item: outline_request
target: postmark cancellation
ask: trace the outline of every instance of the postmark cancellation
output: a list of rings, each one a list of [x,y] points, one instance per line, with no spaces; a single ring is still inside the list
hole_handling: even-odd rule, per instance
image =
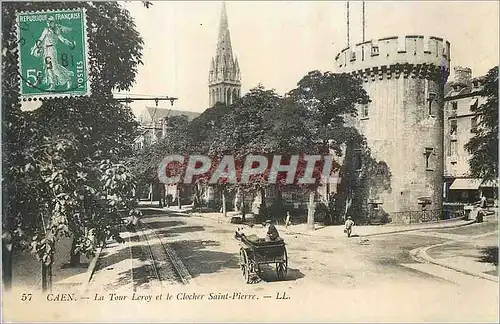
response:
[[[17,12],[18,52],[20,95],[23,100],[47,99],[65,97],[90,96],[89,53],[86,13],[84,8],[70,9]]]

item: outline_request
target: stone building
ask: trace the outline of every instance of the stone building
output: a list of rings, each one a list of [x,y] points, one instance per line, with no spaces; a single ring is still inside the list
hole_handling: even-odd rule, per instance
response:
[[[134,149],[139,150],[156,142],[165,136],[168,130],[167,122],[169,118],[180,116],[184,116],[189,122],[201,114],[200,113],[189,111],[184,111],[158,107],[152,107],[146,106],[140,114],[138,118],[140,135],[134,140]],[[172,199],[175,199],[179,193],[177,185],[162,185],[158,182],[148,184],[147,188],[140,188],[138,193],[141,199],[147,198],[149,200],[158,200],[163,196],[172,195]],[[184,190],[184,195],[189,195],[191,187],[189,190]]]
[[[443,173],[443,123],[444,85],[449,74],[450,56],[450,43],[441,38],[421,36],[400,36],[383,38],[359,43],[343,50],[335,57],[338,72],[345,72],[361,78],[364,82],[364,88],[372,100],[370,104],[359,107],[358,118],[352,122],[366,138],[373,157],[377,160],[386,162],[391,174],[390,183],[390,190],[375,191],[369,199],[374,209],[388,212],[394,223],[405,223],[438,218],[442,211],[443,193],[442,177]]]
[[[200,113],[189,111],[176,110],[172,109],[157,107],[152,107],[146,106],[140,114],[138,120],[141,134],[136,139],[134,144],[136,149],[140,149],[153,143],[165,136],[167,129],[167,119],[178,116],[185,116],[190,121],[199,116]]]
[[[218,101],[229,105],[236,101],[241,95],[241,77],[240,70],[237,58],[233,54],[225,2],[222,6],[218,39],[216,53],[212,59],[209,71],[209,107],[213,107]]]
[[[464,67],[454,67],[455,78],[447,84],[448,91],[445,96],[444,117],[444,191],[445,202],[461,202],[465,203],[478,201],[482,192],[488,198],[496,198],[496,191],[498,184],[490,181],[484,182],[480,179],[470,177],[469,164],[470,155],[464,148],[465,144],[474,136],[480,116],[473,112],[472,109],[476,108],[486,102],[487,98],[482,95],[482,87],[483,77],[473,78],[471,69]]]

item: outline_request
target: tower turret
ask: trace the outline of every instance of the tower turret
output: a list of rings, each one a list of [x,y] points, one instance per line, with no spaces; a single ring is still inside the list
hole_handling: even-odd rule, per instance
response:
[[[342,50],[335,58],[338,71],[352,74],[363,80],[363,86],[371,100],[370,104],[359,107],[358,117],[353,122],[365,137],[375,159],[386,163],[390,173],[390,188],[375,188],[369,194],[376,210],[381,210],[390,214],[393,222],[404,223],[438,219],[442,211],[443,187],[443,93],[444,85],[449,75],[450,55],[450,44],[441,38],[421,36],[398,36],[363,42]]]
[[[239,67],[237,60],[233,58],[233,52],[232,48],[225,1],[224,3],[223,1],[220,22],[218,39],[215,58],[213,56],[209,74],[209,104],[211,108],[215,103],[220,102],[228,104],[231,104],[240,97],[241,85],[241,79]]]

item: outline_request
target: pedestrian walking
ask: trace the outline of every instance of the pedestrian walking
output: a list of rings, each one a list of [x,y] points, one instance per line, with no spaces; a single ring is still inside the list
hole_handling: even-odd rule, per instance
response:
[[[348,238],[350,237],[352,232],[352,228],[354,225],[355,224],[351,217],[352,216],[348,216],[348,217],[345,223],[345,228],[344,232],[347,233]]]
[[[287,214],[285,220],[285,228],[287,228],[290,224],[291,226],[291,216],[289,211],[287,211]]]

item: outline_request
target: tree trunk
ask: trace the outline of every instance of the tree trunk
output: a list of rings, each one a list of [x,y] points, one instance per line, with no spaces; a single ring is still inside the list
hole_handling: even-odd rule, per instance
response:
[[[246,216],[245,212],[246,214],[245,207],[245,197],[243,189],[241,192],[241,201],[242,199],[241,208],[242,218],[242,222],[245,222],[246,220]]]
[[[307,226],[308,230],[314,230],[315,228],[315,224],[314,217],[315,209],[316,205],[314,200],[315,198],[315,190],[311,190],[309,194],[308,210],[307,221]]]
[[[222,208],[223,216],[225,217],[227,216],[226,203],[226,199],[225,188],[223,188],[222,191]]]
[[[178,209],[181,210],[182,208],[181,202],[180,191],[180,187],[177,183],[177,195],[178,205]]]
[[[70,266],[76,266],[80,264],[80,256],[81,256],[80,252],[75,252],[76,246],[78,241],[76,236],[73,236],[70,254]]]
[[[261,203],[259,211],[259,214],[265,219],[267,215],[266,201],[265,198],[265,190],[264,188],[260,188]]]
[[[240,204],[241,194],[241,190],[238,186],[234,199],[234,210],[237,212],[241,211],[240,210]]]
[[[12,243],[10,242],[2,242],[2,274],[3,286],[6,291],[10,290],[12,286],[12,261],[13,251]]]
[[[274,212],[278,212],[280,213],[284,212],[283,205],[282,190],[281,186],[277,184],[276,187],[276,206],[277,204],[278,208],[276,208]],[[272,218],[275,220],[280,219],[278,220],[284,219],[286,213],[284,214],[280,214],[272,215]]]
[[[47,291],[51,291],[52,287],[52,262],[48,265],[44,264],[43,260],[41,263],[41,275],[42,291],[47,292]]]

